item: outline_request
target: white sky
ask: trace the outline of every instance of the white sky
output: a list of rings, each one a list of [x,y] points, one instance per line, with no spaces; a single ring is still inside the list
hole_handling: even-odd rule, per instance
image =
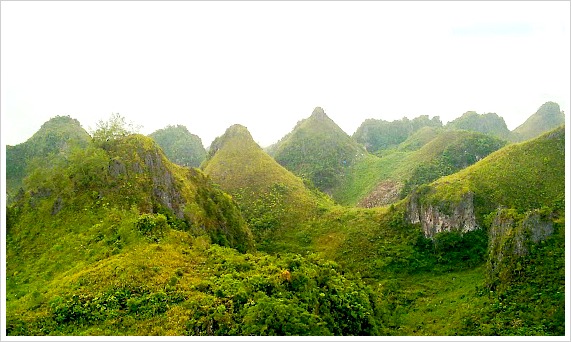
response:
[[[471,109],[479,113],[494,112],[503,117],[510,129],[515,128],[547,101],[556,101],[568,114],[570,99],[570,2],[309,2],[90,2],[1,2],[1,107],[3,144],[15,145],[26,140],[46,121],[55,115],[68,115],[79,120],[85,129],[94,128],[97,121],[117,112],[143,127],[140,133],[148,134],[169,124],[182,124],[201,137],[205,146],[235,122],[247,126],[257,142],[266,146],[278,140],[319,106],[350,135],[367,117],[391,120],[422,115],[439,115],[444,123]]]

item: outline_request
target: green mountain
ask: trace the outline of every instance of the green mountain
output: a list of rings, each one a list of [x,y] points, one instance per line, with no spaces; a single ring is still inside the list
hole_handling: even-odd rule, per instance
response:
[[[272,154],[277,162],[300,177],[308,179],[322,192],[331,193],[337,184],[346,172],[346,169],[365,156],[366,151],[349,136],[326,115],[322,108],[317,106],[310,117],[299,122],[294,129],[271,148]]]
[[[330,205],[328,200],[314,191],[309,190],[301,179],[280,165],[263,150],[252,138],[246,127],[239,125],[234,125],[227,129],[225,134],[215,139],[211,146],[208,158],[202,166],[205,173],[225,191],[231,194],[239,206],[262,249],[264,244],[277,235],[284,236],[291,235],[291,231],[301,222],[307,221],[316,216],[322,206]]]
[[[413,247],[421,237],[419,229],[403,221],[404,203],[398,203],[394,206],[376,209],[348,208],[333,204],[317,191],[308,189],[302,180],[281,166],[261,149],[254,141],[245,127],[236,125],[229,128],[224,135],[213,141],[210,158],[203,164],[204,170],[223,190],[229,192],[237,202],[256,237],[258,250],[271,253],[282,253],[286,251],[302,254],[319,253],[325,258],[335,261],[350,271],[359,272],[363,277],[376,278],[398,271],[422,269],[435,261],[431,249],[416,251]],[[476,261],[482,254],[473,253]],[[417,262],[420,253],[424,262]],[[412,264],[404,266],[408,261]],[[443,265],[448,269],[451,265]]]
[[[565,117],[558,104],[553,102],[546,102],[532,115],[522,124],[516,128],[511,133],[510,140],[518,142],[530,139],[536,137],[565,123]]]
[[[36,169],[25,181],[25,193],[7,209],[6,335],[327,335],[383,334],[373,290],[358,277],[342,270],[339,265],[310,254],[306,257],[285,253],[281,256],[237,252],[252,251],[251,234],[235,204],[229,196],[221,191],[200,170],[181,167],[169,162],[153,139],[140,135],[129,135],[74,151],[66,160],[43,169]],[[284,171],[283,182],[301,180]],[[240,127],[233,127],[227,137],[233,138],[232,131],[240,134]]]
[[[503,139],[507,139],[510,133],[510,132],[503,118],[499,116],[495,113],[479,114],[473,111],[470,111],[465,113],[460,117],[448,123],[445,127],[452,129],[458,129],[479,132]]]
[[[91,139],[89,135],[81,126],[79,121],[68,116],[56,116],[43,124],[39,130],[30,138],[25,142],[14,146],[6,145],[6,189],[8,202],[11,202],[16,194],[22,186],[22,181],[29,172],[29,168],[34,168],[30,164],[37,166],[47,163],[51,163],[55,158],[60,158],[69,153],[72,149],[85,147]]]
[[[485,215],[495,211],[499,207],[516,208],[524,211],[538,209],[543,206],[554,207],[561,207],[564,202],[564,192],[565,176],[563,171],[565,167],[564,154],[565,131],[563,126],[556,129],[528,142],[516,144],[511,144],[493,153],[483,160],[454,174],[440,179],[427,187],[422,187],[417,192],[422,193],[427,203],[448,202],[461,199],[466,193],[474,193],[475,213],[478,222],[482,223]]]
[[[197,135],[191,134],[185,126],[181,125],[174,126],[170,125],[153,133],[148,136],[154,139],[163,150],[166,156],[173,162],[182,166],[199,167],[206,157],[206,151],[201,140]]]
[[[234,125],[213,142],[202,170],[174,165],[151,138],[134,134],[95,140],[40,168],[31,168],[23,183],[23,190],[6,209],[6,335],[273,335],[498,336],[564,335],[565,331],[565,130],[562,126],[535,139],[504,146],[505,142],[481,133],[424,127],[380,157],[366,153],[345,168],[341,189],[352,196],[382,177],[402,182],[393,204],[371,209],[336,205],[325,195],[277,163],[255,143],[245,126]],[[327,133],[333,131],[322,113],[316,113]],[[311,118],[301,122],[311,140]],[[405,182],[412,182],[409,192],[402,192]],[[441,178],[441,169],[453,173]]]
[[[391,122],[377,119],[368,119],[364,121],[352,136],[354,140],[366,147],[367,151],[376,154],[380,153],[380,151],[390,149],[395,147],[403,142],[414,133],[424,127],[433,127],[435,128],[442,127],[442,123],[437,115],[431,119],[426,115],[423,115],[410,120],[406,117],[400,120],[395,120]]]

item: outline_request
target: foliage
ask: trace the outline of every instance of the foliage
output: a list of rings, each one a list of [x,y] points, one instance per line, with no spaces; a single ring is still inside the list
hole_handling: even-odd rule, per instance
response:
[[[138,133],[140,128],[131,122],[127,122],[126,118],[122,116],[118,113],[112,113],[107,121],[99,120],[97,124],[95,129],[90,132],[94,141],[100,145],[104,145],[107,141],[125,137],[132,134]]]
[[[215,139],[210,148],[210,157],[202,166],[205,173],[221,186],[224,191],[230,193],[239,206],[255,237],[259,247],[267,238],[271,238],[280,232],[289,232],[301,223],[310,220],[318,214],[320,207],[331,205],[327,199],[306,188],[304,182],[281,166],[261,149],[253,140],[246,127],[235,125],[226,130],[225,134]]]
[[[416,187],[422,184],[427,184],[441,177],[454,173],[471,165],[504,146],[506,142],[483,134],[475,133],[462,134],[461,138],[451,139],[449,134],[441,135],[451,140],[445,146],[441,153],[434,158],[419,164],[414,170],[409,178],[405,180],[404,185],[401,191],[401,199],[407,195]],[[436,140],[424,146],[428,147],[421,149],[420,153],[427,153],[429,148],[433,148]]]
[[[163,150],[166,156],[173,162],[179,165],[184,166],[199,167],[206,157],[206,151],[201,140],[197,135],[191,134],[185,126],[179,125],[174,126],[170,125],[153,133],[148,136],[154,139]]]
[[[329,193],[334,189],[349,167],[365,156],[366,151],[342,130],[318,107],[308,119],[300,121],[292,131],[278,142],[274,148],[274,158],[278,163],[298,176],[309,180],[321,191]]]
[[[374,180],[399,174],[401,180],[412,179],[414,168],[437,160],[451,168],[475,162],[472,166],[417,189],[422,203],[451,203],[469,191],[473,193],[477,221],[481,228],[467,233],[449,232],[426,238],[418,225],[408,223],[406,199],[381,208],[367,209],[334,205],[328,197],[279,165],[256,145],[244,126],[234,126],[215,141],[203,171],[172,164],[151,138],[135,134],[70,150],[49,164],[33,160],[23,188],[6,211],[6,331],[8,335],[432,335],[563,335],[565,326],[564,127],[556,129],[535,140],[507,146],[477,162],[477,156],[502,145],[501,141],[470,132],[425,129],[381,158],[367,154],[348,168],[346,177],[365,176],[369,178],[350,180],[361,188],[350,190],[353,197]],[[488,247],[496,233],[488,230],[500,205],[516,222],[533,211],[554,222],[553,236],[528,246],[527,254],[502,259],[503,275],[493,287],[486,266],[494,255]],[[432,171],[428,167],[421,182],[427,182]],[[253,252],[252,231],[259,251]],[[325,123],[327,118],[319,113],[315,118]]]
[[[478,294],[487,299],[488,303],[479,307],[478,310],[464,319],[461,333],[469,335],[480,335],[561,336],[565,335],[565,240],[564,225],[563,220],[556,222],[554,235],[533,246],[527,254],[517,258],[513,258],[503,266],[514,275],[500,287],[490,291],[488,287],[482,287]]]
[[[160,240],[163,236],[166,229],[168,228],[167,219],[165,215],[161,214],[154,215],[150,214],[142,214],[135,223],[137,230],[151,240],[156,242]]]
[[[477,221],[483,223],[486,215],[494,211],[499,207],[515,208],[522,212],[543,207],[554,207],[564,202],[564,155],[565,133],[564,128],[560,127],[537,138],[520,144],[512,144],[491,154],[486,158],[452,175],[441,178],[430,185],[431,190],[425,198],[428,203],[439,203],[443,198],[461,197],[465,192],[474,192],[474,208]]]
[[[508,138],[510,132],[503,118],[494,113],[479,114],[473,111],[470,111],[465,113],[460,117],[449,122],[445,127],[452,129],[458,129],[484,133],[499,138],[504,139]]]
[[[81,126],[78,120],[65,116],[57,116],[45,122],[37,132],[25,142],[14,146],[6,146],[6,181],[7,199],[10,204],[15,196],[23,185],[23,179],[36,168],[48,167],[53,163],[58,163],[60,159],[65,159],[72,149],[86,147],[91,139],[88,134]]]
[[[227,255],[226,251],[216,248],[209,249],[208,265],[213,269],[213,277],[200,283],[197,288],[206,295],[199,301],[192,304],[193,315],[187,324],[187,333],[191,335],[363,335],[378,334],[378,324],[375,315],[375,297],[370,288],[362,283],[358,278],[350,279],[343,275],[335,263],[323,261],[313,256],[306,258],[296,255],[288,254],[276,257],[256,257],[248,255]]]
[[[451,174],[476,162],[504,145],[504,141],[479,133],[455,130],[433,129],[426,127],[412,136],[397,149],[388,152],[381,158],[372,155],[368,155],[351,167],[349,171],[333,193],[333,197],[340,203],[346,205],[354,205],[367,203],[378,187],[384,183],[390,183],[395,184],[393,203],[406,195],[419,185],[429,183],[440,177]]]

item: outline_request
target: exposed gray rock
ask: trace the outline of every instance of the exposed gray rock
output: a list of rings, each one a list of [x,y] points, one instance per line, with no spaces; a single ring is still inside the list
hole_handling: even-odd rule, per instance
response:
[[[489,283],[493,283],[495,279],[499,278],[505,280],[506,277],[510,277],[516,262],[510,262],[524,255],[528,254],[532,246],[552,235],[554,231],[553,221],[548,218],[543,218],[538,210],[530,211],[523,215],[512,210],[499,208],[492,222],[489,232],[489,253],[487,267],[487,275]]]
[[[413,224],[420,223],[425,236],[432,239],[437,233],[455,231],[467,232],[472,231],[478,228],[475,218],[472,192],[468,192],[464,194],[459,202],[455,203],[429,204],[422,203],[418,194],[416,192],[411,195],[407,204],[407,212],[406,216],[408,221]]]

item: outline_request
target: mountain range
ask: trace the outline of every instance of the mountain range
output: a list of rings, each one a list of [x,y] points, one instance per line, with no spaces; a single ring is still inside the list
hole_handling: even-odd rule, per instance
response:
[[[148,136],[128,132],[88,134],[74,118],[52,118],[26,143],[7,147],[6,266],[6,335],[407,335],[565,335],[565,119],[557,104],[548,102],[511,133],[499,115],[468,112],[447,124],[426,116],[389,122],[369,119],[350,137],[319,107],[275,144],[263,150],[244,125],[232,125],[205,150],[200,139],[183,126],[169,126]]]

